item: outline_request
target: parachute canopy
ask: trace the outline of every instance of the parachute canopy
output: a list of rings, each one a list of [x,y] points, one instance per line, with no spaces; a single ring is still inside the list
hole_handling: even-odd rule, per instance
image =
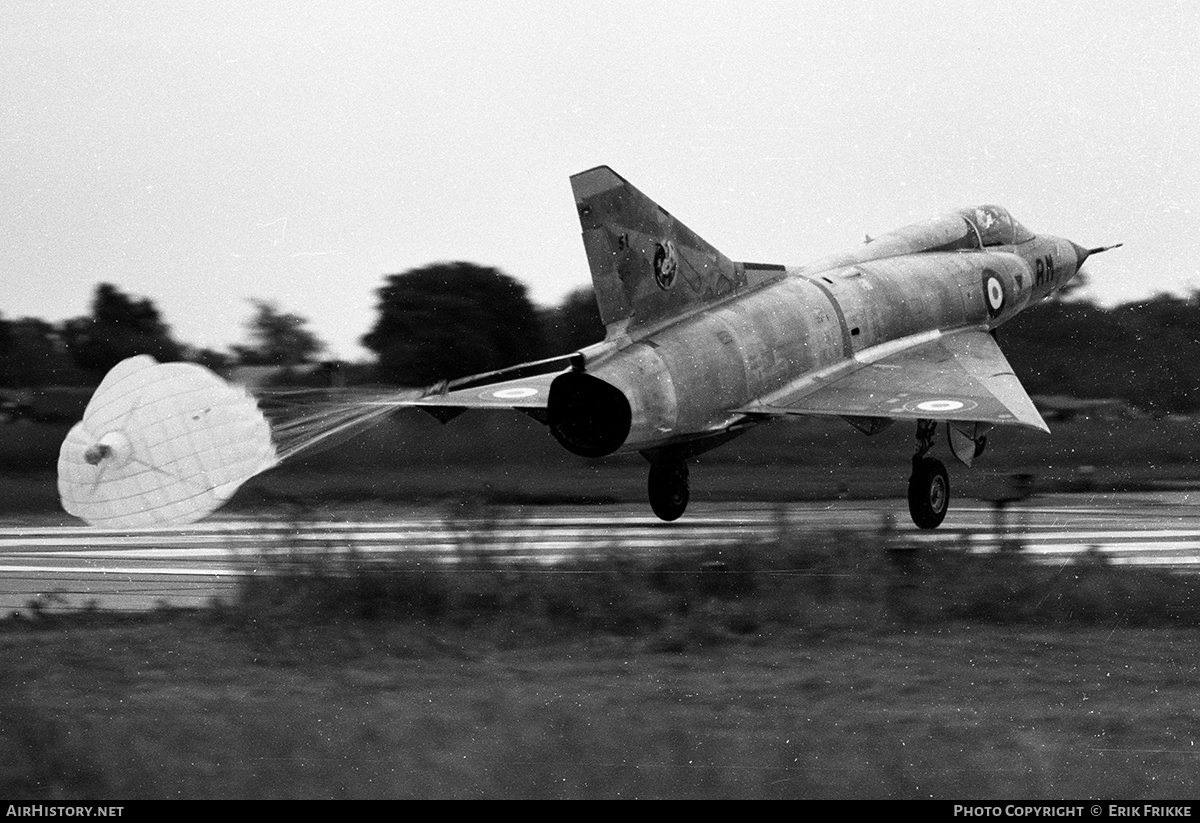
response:
[[[199,365],[191,363],[158,363],[146,354],[120,361],[104,378],[87,406],[82,421],[71,429],[61,447],[58,465],[58,486],[64,510],[93,525],[117,528],[185,524],[201,519],[225,503],[243,482],[279,463],[269,425],[252,396]]]

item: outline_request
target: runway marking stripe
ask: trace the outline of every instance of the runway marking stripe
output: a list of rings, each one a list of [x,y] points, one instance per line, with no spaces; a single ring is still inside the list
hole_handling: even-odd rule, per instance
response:
[[[45,584],[57,585],[73,575],[95,583],[155,586],[152,577],[201,580],[232,579],[253,573],[278,548],[297,549],[305,553],[340,547],[375,556],[400,551],[453,563],[460,549],[497,543],[496,556],[507,561],[531,560],[548,564],[588,551],[669,552],[701,542],[715,546],[778,534],[819,532],[841,527],[873,528],[885,523],[885,512],[892,512],[895,540],[915,545],[942,546],[964,545],[973,551],[996,551],[1004,539],[1016,539],[1037,563],[1061,563],[1097,547],[1113,565],[1173,567],[1200,565],[1200,506],[1193,515],[1186,494],[1165,505],[1143,500],[1088,500],[1089,505],[1012,506],[1005,514],[1012,531],[1000,538],[991,529],[996,510],[988,504],[956,506],[942,531],[930,534],[915,530],[901,515],[903,503],[804,505],[757,504],[725,513],[718,506],[691,516],[683,523],[662,524],[634,505],[620,506],[599,514],[566,515],[518,514],[510,521],[496,526],[488,517],[455,519],[453,511],[442,514],[417,513],[384,520],[323,520],[306,523],[236,519],[190,525],[186,528],[92,529],[80,526],[28,526],[0,530],[0,573],[45,577]],[[1128,521],[1134,517],[1149,519],[1144,528]],[[180,561],[197,563],[195,567],[180,567]]]
[[[0,572],[32,572],[58,574],[79,574],[102,575],[162,575],[208,577],[224,577],[245,576],[245,570],[214,569],[210,570],[194,569],[150,568],[104,569],[89,567],[22,566],[13,565],[0,565]]]

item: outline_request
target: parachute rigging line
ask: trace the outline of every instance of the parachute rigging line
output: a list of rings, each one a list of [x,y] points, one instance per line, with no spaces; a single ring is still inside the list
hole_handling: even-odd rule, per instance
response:
[[[197,521],[219,508],[249,479],[301,453],[340,442],[386,418],[409,393],[375,392],[367,394],[295,392],[266,393],[261,400],[195,363],[159,363],[147,355],[137,355],[115,365],[95,391],[80,422],[71,429],[61,446],[58,464],[58,487],[64,510],[93,525],[115,528],[181,525]]]

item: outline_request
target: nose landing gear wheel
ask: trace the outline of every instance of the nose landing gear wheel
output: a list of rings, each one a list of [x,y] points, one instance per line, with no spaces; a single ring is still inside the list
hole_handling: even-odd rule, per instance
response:
[[[915,524],[922,529],[935,529],[942,523],[947,513],[950,496],[950,489],[947,471],[941,461],[935,458],[923,457],[914,460],[913,469],[908,488],[908,500],[911,516]]]
[[[665,521],[675,521],[685,512],[689,499],[688,470],[685,462],[670,462],[664,463],[652,464],[649,471],[648,488],[650,505],[655,515]]]

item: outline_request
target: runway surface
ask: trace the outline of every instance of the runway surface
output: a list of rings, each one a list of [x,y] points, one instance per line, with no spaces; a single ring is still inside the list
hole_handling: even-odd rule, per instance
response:
[[[103,530],[79,525],[0,525],[0,616],[37,609],[55,611],[90,607],[133,612],[162,606],[195,607],[232,597],[240,576],[267,573],[274,557],[303,552],[352,550],[367,556],[406,553],[430,562],[453,563],[465,552],[489,552],[505,559],[551,564],[576,554],[603,551],[643,556],[668,553],[681,548],[773,539],[796,532],[886,531],[889,546],[936,546],[992,552],[1005,540],[1047,563],[1063,564],[1092,551],[1104,554],[1112,563],[1200,570],[1200,492],[1047,496],[1006,507],[1000,515],[992,505],[970,500],[958,501],[940,530],[925,533],[911,526],[904,501],[844,501],[783,504],[696,504],[676,523],[661,523],[642,506],[488,508],[469,517],[435,509],[345,512],[302,520],[220,517],[178,529]]]

